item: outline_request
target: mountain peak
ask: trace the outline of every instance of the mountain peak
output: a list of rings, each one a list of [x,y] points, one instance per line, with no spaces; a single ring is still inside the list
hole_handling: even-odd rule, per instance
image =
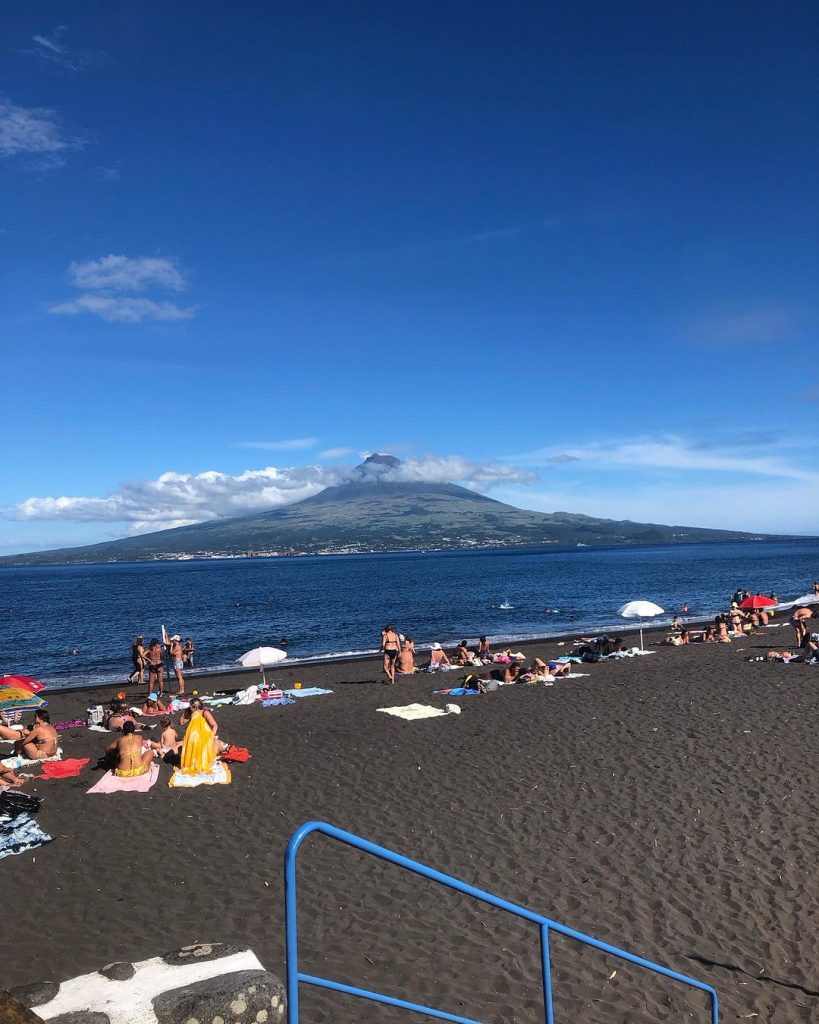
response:
[[[370,455],[359,465],[355,468],[355,473],[359,478],[368,479],[378,479],[385,474],[401,465],[401,460],[394,456],[377,452]]]

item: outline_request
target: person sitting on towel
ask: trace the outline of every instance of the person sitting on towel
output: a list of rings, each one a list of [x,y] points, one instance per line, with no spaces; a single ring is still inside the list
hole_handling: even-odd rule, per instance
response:
[[[125,722],[122,727],[122,735],[107,746],[106,751],[116,758],[117,764],[113,771],[116,776],[126,778],[138,777],[148,772],[155,752],[152,748],[143,752],[142,741],[135,731],[134,721],[130,720]]]
[[[174,755],[179,753],[181,749],[181,742],[178,738],[170,716],[165,715],[161,720],[162,731],[159,741],[151,744],[157,751],[164,756],[168,754]]]
[[[489,643],[486,636],[480,636],[478,644],[475,653],[477,658],[483,663],[490,663],[492,660],[492,655]]]
[[[458,645],[456,649],[456,662],[458,666],[464,666],[472,664],[472,655],[470,651],[466,640],[462,640]]]
[[[159,698],[156,691],[148,694],[142,708],[142,715],[148,717],[157,716],[163,714],[168,710]]]
[[[518,682],[521,675],[522,667],[520,662],[514,662],[504,666],[503,668],[498,668],[490,670],[490,678],[497,680],[499,682],[506,684]]]
[[[0,739],[10,741],[18,740],[21,735],[21,728],[11,728],[7,714],[0,712]]]
[[[40,709],[35,712],[33,725],[23,732],[22,737],[14,742],[14,753],[31,760],[42,760],[53,756],[57,753],[58,743],[58,734],[55,728],[51,726],[49,712],[45,709]]]
[[[451,662],[439,643],[436,642],[431,645],[429,671],[439,670],[445,666],[451,667]]]

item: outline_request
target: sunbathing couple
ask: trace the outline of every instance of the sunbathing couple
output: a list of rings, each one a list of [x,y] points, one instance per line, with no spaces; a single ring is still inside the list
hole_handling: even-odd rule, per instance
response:
[[[55,728],[51,725],[49,712],[45,709],[39,709],[34,714],[33,724],[21,730],[11,728],[5,715],[0,716],[0,739],[13,740],[13,754],[26,760],[36,761],[51,758],[57,753],[59,736]],[[0,765],[0,783],[15,786],[23,784],[24,778],[17,775],[14,770]]]

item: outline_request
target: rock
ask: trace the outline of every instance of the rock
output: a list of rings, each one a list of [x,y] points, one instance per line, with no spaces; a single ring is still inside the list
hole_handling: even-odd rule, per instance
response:
[[[114,962],[100,969],[100,973],[109,979],[115,981],[125,981],[129,980],[134,976],[135,970],[134,966],[130,963],[124,962]]]
[[[180,950],[165,954],[162,958],[165,963],[173,966],[189,964],[193,962],[205,962],[237,954],[243,951],[239,946],[221,943],[200,943],[184,947]]]
[[[9,994],[15,999],[28,1008],[35,1008],[53,999],[60,988],[55,982],[45,981],[18,987],[10,990]]]
[[[4,990],[0,988],[0,1020],[5,1024],[43,1024],[42,1019],[38,1016],[23,1003]]]
[[[283,1018],[285,1003],[284,984],[274,975],[265,971],[244,971],[224,975],[161,994],[154,999],[153,1006],[158,1024],[217,1024],[221,1021],[225,1024],[265,1024],[278,1024]]]
[[[281,1024],[285,1010],[285,988],[280,979],[265,970],[253,952],[236,946],[217,943],[202,943],[136,963],[119,962],[109,964],[94,973],[75,978],[58,985],[48,982],[15,990],[18,1005],[36,1006],[37,1017],[9,1018],[9,1024],[38,1024],[43,1021],[53,1024]],[[0,1012],[0,1023],[7,1019]]]

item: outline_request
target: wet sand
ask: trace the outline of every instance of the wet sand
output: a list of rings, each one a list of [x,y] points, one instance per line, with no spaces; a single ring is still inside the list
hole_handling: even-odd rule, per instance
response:
[[[323,819],[575,927],[715,985],[723,1002],[723,1020],[749,1019],[781,1024],[819,1019],[819,855],[816,721],[819,708],[819,669],[745,662],[745,657],[791,641],[790,629],[727,644],[658,649],[652,656],[580,667],[589,676],[548,686],[511,686],[484,696],[459,698],[462,714],[411,723],[376,713],[376,708],[418,701],[441,706],[449,700],[430,693],[460,674],[415,676],[391,689],[381,684],[377,659],[283,668],[269,675],[281,686],[296,679],[336,691],[282,708],[236,707],[216,711],[223,737],[251,749],[252,761],[234,767],[232,786],[181,790],[168,788],[169,767],[149,794],[86,795],[99,774],[89,769],[110,737],[83,728],[63,734],[65,757],[93,757],[80,779],[28,783],[24,789],[46,798],[37,819],[56,842],[0,863],[0,899],[37,927],[7,927],[0,982],[9,987],[45,978],[62,980],[116,959],[139,960],[201,939],[249,945],[274,972],[284,970],[282,854],[293,829],[308,819]],[[537,935],[531,926],[324,839],[304,843],[300,864],[302,969],[495,1023],[543,1020]],[[707,1020],[705,998],[557,937],[552,944],[556,1020],[575,1023]],[[406,1013],[302,988],[303,1021],[406,1021]],[[54,720],[79,718],[90,700],[107,700],[111,691],[48,695]],[[552,642],[520,645],[527,656],[568,652]],[[218,686],[247,685],[244,675],[218,678]]]

